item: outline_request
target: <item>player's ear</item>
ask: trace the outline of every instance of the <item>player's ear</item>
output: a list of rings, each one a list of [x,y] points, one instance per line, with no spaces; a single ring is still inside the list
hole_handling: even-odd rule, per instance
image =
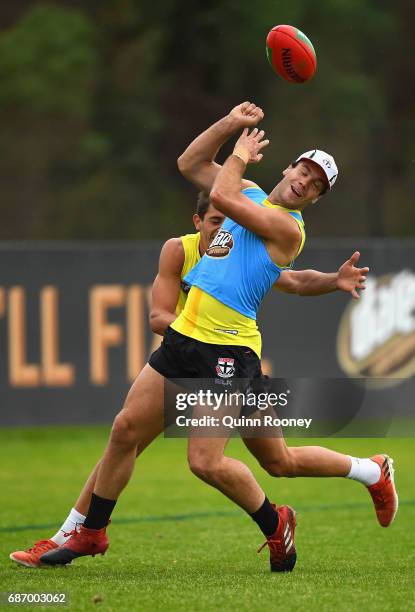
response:
[[[194,214],[193,217],[193,222],[196,230],[199,231],[200,231],[200,227],[202,222],[202,220],[198,214]]]
[[[285,177],[292,168],[291,164],[290,166],[288,166],[285,170],[284,169],[282,173],[284,177]]]

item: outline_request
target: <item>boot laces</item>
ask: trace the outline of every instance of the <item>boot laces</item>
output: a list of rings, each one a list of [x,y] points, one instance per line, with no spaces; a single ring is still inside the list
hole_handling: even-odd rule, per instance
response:
[[[45,550],[49,548],[49,540],[41,540],[37,542],[25,552],[30,553],[36,552],[34,553],[36,553],[40,551],[41,550]]]
[[[268,545],[270,551],[273,557],[278,556],[285,557],[285,550],[281,538],[272,538],[272,536],[262,544],[256,552],[259,553]]]

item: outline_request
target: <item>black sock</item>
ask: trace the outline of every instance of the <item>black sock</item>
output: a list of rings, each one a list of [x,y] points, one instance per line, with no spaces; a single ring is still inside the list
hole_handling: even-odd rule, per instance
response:
[[[89,509],[83,527],[90,529],[101,529],[107,526],[113,510],[116,504],[117,500],[111,500],[103,498],[93,493]]]
[[[279,519],[277,510],[272,506],[268,498],[266,497],[261,507],[255,512],[250,515],[257,524],[265,536],[269,536],[273,534],[276,530],[278,526]]]

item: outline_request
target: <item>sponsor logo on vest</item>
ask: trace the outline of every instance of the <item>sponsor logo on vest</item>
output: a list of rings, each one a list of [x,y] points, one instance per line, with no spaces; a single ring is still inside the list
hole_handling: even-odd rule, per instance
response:
[[[185,294],[187,294],[190,292],[191,286],[183,280],[182,279],[180,285],[182,290]]]
[[[222,378],[229,378],[233,376],[235,372],[234,361],[236,361],[232,358],[218,358],[218,363],[215,368],[217,375]]]
[[[228,256],[230,252],[234,245],[233,237],[231,233],[227,231],[221,230],[216,236],[206,251],[206,256],[214,258],[224,258]]]
[[[376,279],[370,276],[366,282],[366,290],[362,292],[360,300],[347,306],[340,323],[337,341],[337,353],[340,366],[351,377],[378,377],[388,384],[398,384],[400,379],[412,376],[415,372],[415,274],[408,270],[404,270],[396,274],[390,274]]]
[[[234,335],[238,335],[238,330],[231,329],[227,329],[215,328],[214,330],[215,332],[219,332]]]

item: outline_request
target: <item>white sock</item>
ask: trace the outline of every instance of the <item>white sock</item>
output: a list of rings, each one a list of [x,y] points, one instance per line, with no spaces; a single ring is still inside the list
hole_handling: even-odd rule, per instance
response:
[[[73,507],[68,516],[57,533],[50,539],[55,542],[59,546],[65,543],[69,537],[69,533],[84,523],[86,517],[80,513]]]
[[[379,481],[381,474],[380,466],[372,460],[367,458],[357,458],[349,456],[351,460],[351,468],[349,473],[346,477],[357,481],[369,487]]]

